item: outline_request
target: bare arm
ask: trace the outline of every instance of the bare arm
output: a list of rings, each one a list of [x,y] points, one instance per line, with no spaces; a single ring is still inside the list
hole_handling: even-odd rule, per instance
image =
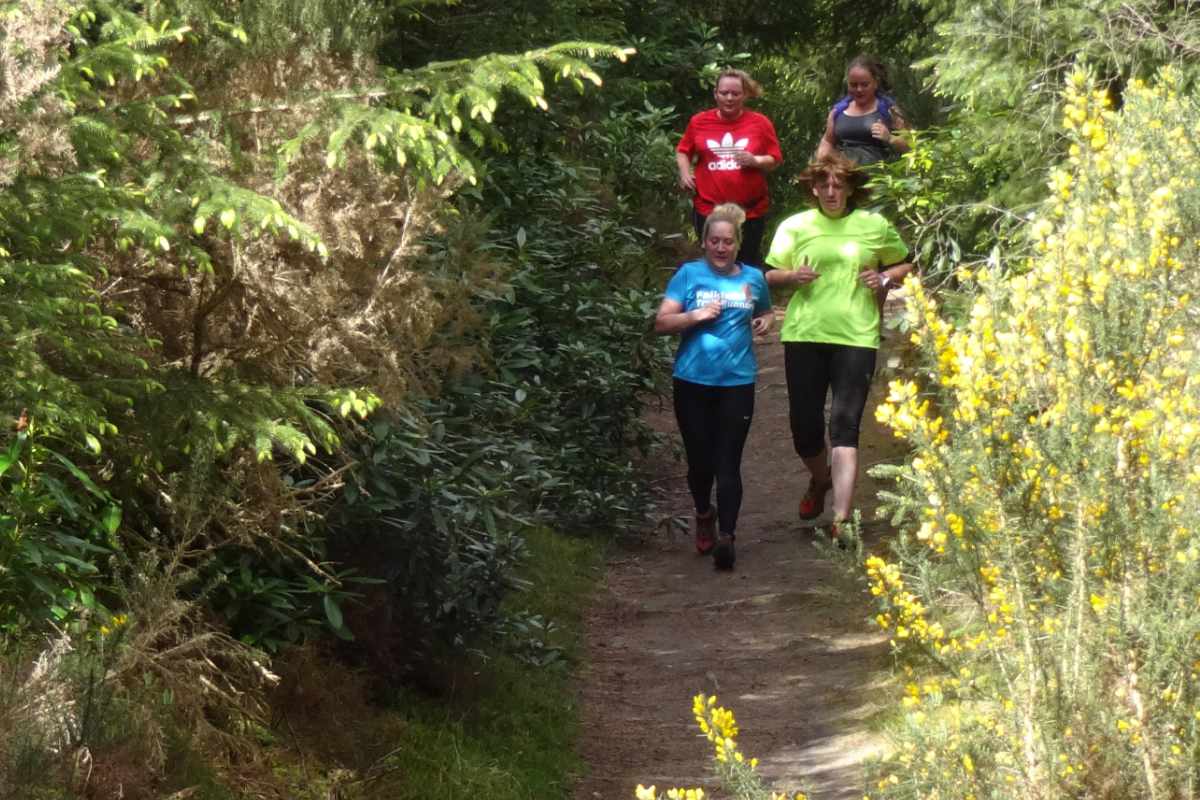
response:
[[[768,286],[773,288],[780,287],[791,287],[803,285],[810,283],[819,277],[818,273],[806,263],[794,268],[776,268],[766,271],[765,276]]]
[[[911,146],[903,135],[897,135],[896,131],[903,131],[908,129],[907,123],[897,111],[893,110],[892,114],[893,126],[890,130],[882,121],[876,122],[872,127],[872,135],[882,142],[889,145],[898,153],[907,153]]]
[[[681,189],[689,191],[695,191],[695,183],[692,171],[692,163],[690,154],[676,151],[676,158],[679,176],[678,177],[678,184]]]
[[[767,173],[771,172],[778,167],[778,163],[774,157],[769,155],[757,155],[744,151],[740,151],[733,156],[740,166],[752,168]]]
[[[771,309],[753,318],[751,324],[752,334],[756,336],[761,336],[769,331],[774,319],[774,311]]]
[[[826,130],[819,143],[816,155],[818,159],[833,154],[836,149],[836,141],[834,131],[834,112],[831,110],[828,116]]]
[[[889,266],[881,270],[868,269],[860,273],[859,277],[863,284],[872,290],[889,289],[902,283],[915,266],[912,262],[901,262]]]
[[[721,307],[717,301],[691,311],[684,311],[683,304],[678,301],[664,298],[656,314],[654,325],[655,333],[662,335],[669,335],[683,332],[695,326],[716,318],[721,314]]]
[[[892,143],[893,148],[900,153],[905,153],[909,151],[911,146],[904,134],[899,136],[893,136]],[[894,131],[907,131],[909,127],[906,120],[897,110],[893,110]],[[904,275],[897,279],[902,282]]]

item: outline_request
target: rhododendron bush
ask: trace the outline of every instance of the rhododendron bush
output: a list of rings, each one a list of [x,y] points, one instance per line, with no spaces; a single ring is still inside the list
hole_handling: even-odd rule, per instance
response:
[[[1200,110],[1170,70],[1148,85],[1133,81],[1118,98],[1078,71],[1068,84],[1060,124],[1071,141],[1068,159],[1049,173],[1049,196],[1029,223],[1028,249],[960,280],[973,299],[961,320],[950,321],[915,279],[909,281],[908,319],[920,366],[911,380],[893,381],[876,417],[913,446],[904,466],[878,468],[896,481],[883,500],[901,529],[888,555],[868,557],[865,568],[880,611],[875,621],[890,634],[898,655],[900,716],[890,754],[870,780],[871,798],[1167,798],[1195,796],[1200,787],[1200,316],[1196,304],[1200,281]]]

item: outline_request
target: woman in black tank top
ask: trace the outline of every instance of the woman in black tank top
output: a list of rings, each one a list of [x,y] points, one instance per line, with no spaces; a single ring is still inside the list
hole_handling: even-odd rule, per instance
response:
[[[838,151],[858,164],[864,165],[894,158],[909,149],[908,143],[894,132],[908,127],[890,98],[881,93],[888,87],[886,71],[882,64],[870,56],[860,55],[850,62],[847,71],[848,95],[836,104],[829,114],[826,131],[818,147],[817,157],[821,158]]]

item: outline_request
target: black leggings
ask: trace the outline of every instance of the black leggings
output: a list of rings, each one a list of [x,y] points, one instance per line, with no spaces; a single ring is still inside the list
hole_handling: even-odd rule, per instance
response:
[[[877,349],[833,344],[799,342],[784,342],[786,379],[788,388],[790,421],[795,451],[802,458],[814,457],[823,452],[825,445],[825,427],[824,410],[827,391],[832,387],[832,406],[829,425],[830,442],[833,447],[857,447],[861,422],[876,362]]]
[[[697,511],[703,513],[711,507],[712,486],[715,478],[719,532],[734,535],[742,500],[743,490],[740,469],[742,454],[752,419],[755,399],[755,384],[732,386],[711,386],[694,383],[674,378],[674,409],[686,451],[688,466],[687,482]]]
[[[742,226],[742,239],[736,259],[739,262],[765,270],[762,259],[762,244],[765,228],[765,217],[757,217],[750,219],[746,219]],[[703,228],[707,217],[700,214],[693,207],[692,212],[693,222],[697,236],[703,247]]]

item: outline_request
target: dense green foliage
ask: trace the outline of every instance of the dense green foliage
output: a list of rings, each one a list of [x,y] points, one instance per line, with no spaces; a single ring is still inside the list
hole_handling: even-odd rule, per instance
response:
[[[581,533],[615,529],[645,515],[642,491],[632,477],[632,449],[649,442],[636,417],[662,353],[647,337],[647,232],[628,234],[618,219],[631,208],[566,146],[556,168],[533,174],[484,170],[487,155],[537,128],[557,83],[570,92],[598,82],[602,61],[627,54],[610,44],[521,44],[519,52],[388,67],[373,53],[384,31],[416,8],[372,3],[61,4],[31,0],[6,7],[0,64],[0,267],[5,295],[0,324],[16,344],[0,359],[0,397],[21,430],[6,437],[0,471],[4,497],[0,621],[13,643],[36,642],[50,620],[62,626],[62,644],[4,708],[5,729],[26,728],[30,738],[0,754],[5,792],[109,791],[113,771],[137,770],[126,797],[167,787],[163,743],[218,756],[220,740],[261,724],[261,693],[273,680],[263,653],[337,634],[386,680],[424,684],[493,634],[532,643],[537,625],[502,611],[529,525],[546,522]],[[62,719],[37,716],[34,699],[49,686],[63,708],[97,709],[97,725],[68,710]],[[62,745],[95,761],[95,778],[55,766]],[[551,224],[516,210],[556,200],[575,222]],[[527,110],[502,125],[503,103],[515,100]],[[109,714],[133,715],[146,724],[113,727]],[[29,758],[43,759],[53,769],[23,769]]]
[[[959,265],[996,264],[996,246],[1011,252],[1022,244],[1021,230],[1031,211],[1046,194],[1046,170],[1065,156],[1069,140],[1054,123],[1060,113],[1062,83],[1076,66],[1088,66],[1119,108],[1126,87],[1133,79],[1149,79],[1162,64],[1177,64],[1183,87],[1195,81],[1200,25],[1194,4],[1154,0],[1081,2],[1075,0],[963,3],[952,0],[917,0],[905,7],[920,9],[928,34],[904,52],[940,109],[918,119],[918,146],[912,155],[890,169],[880,188],[885,205],[912,233],[927,274],[947,279]]]
[[[711,76],[728,62],[750,69],[767,87],[758,107],[774,118],[786,154],[772,191],[780,215],[803,203],[791,181],[814,148],[851,56],[873,50],[891,65],[895,91],[917,133],[914,154],[879,172],[880,203],[908,226],[927,271],[946,278],[966,262],[1018,263],[1028,211],[1046,195],[1045,167],[1066,155],[1069,139],[1055,127],[1063,75],[1086,61],[1116,107],[1133,79],[1178,60],[1180,91],[1189,90],[1199,47],[1192,4],[1152,2],[963,3],[950,0],[893,0],[871,10],[840,0],[767,4],[754,12],[691,2],[446,3],[421,0],[175,0],[150,4],[111,0],[12,0],[0,6],[0,295],[0,408],[13,425],[0,436],[0,627],[12,649],[0,724],[24,731],[20,746],[0,747],[0,794],[105,793],[131,768],[126,797],[202,785],[210,797],[237,796],[234,751],[269,746],[280,731],[267,714],[271,659],[307,643],[375,674],[369,690],[411,701],[411,688],[446,690],[474,651],[493,645],[544,663],[546,618],[513,607],[528,531],[543,526],[577,537],[639,528],[651,504],[633,461],[654,439],[639,418],[663,373],[664,343],[649,336],[648,320],[670,267],[689,251],[685,198],[674,190],[673,144],[688,115],[711,104]],[[47,633],[56,641],[29,672]],[[166,763],[194,765],[186,779]]]

